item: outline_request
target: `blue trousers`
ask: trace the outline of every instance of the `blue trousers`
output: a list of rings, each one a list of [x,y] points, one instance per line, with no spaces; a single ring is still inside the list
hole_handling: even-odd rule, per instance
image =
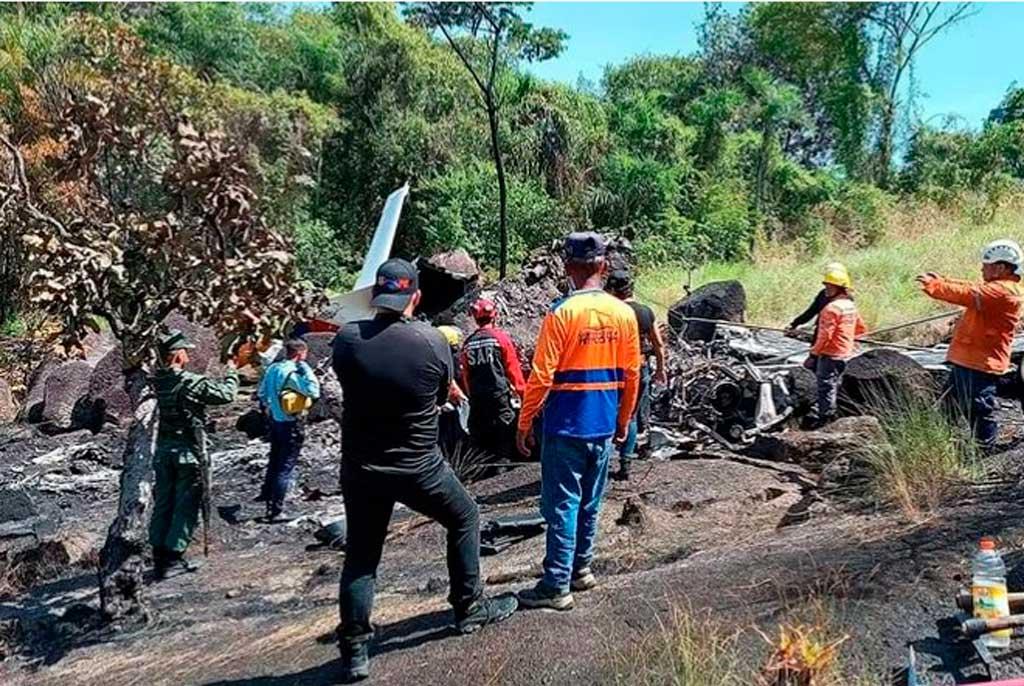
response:
[[[969,422],[975,439],[979,446],[986,448],[994,446],[998,433],[998,425],[993,416],[999,405],[997,394],[998,376],[956,365],[951,363],[951,372],[947,386],[960,413]]]
[[[611,446],[611,438],[588,440],[544,434],[541,439],[542,492],[541,497],[541,512],[547,524],[543,582],[547,587],[568,592],[573,571],[589,566],[593,557],[598,518],[606,485]]]
[[[265,498],[271,510],[280,510],[287,495],[305,438],[304,425],[299,421],[283,422],[271,421],[269,433],[271,450],[264,481],[260,495]]]
[[[651,372],[649,364],[645,362],[640,367],[639,391],[636,406],[629,426],[626,440],[619,448],[620,460],[628,460],[636,457],[637,438],[643,421],[646,429],[646,421],[649,413],[650,399]]]

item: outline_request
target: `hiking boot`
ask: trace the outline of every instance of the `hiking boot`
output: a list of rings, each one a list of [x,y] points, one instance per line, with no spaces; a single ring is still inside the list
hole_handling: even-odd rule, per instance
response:
[[[344,643],[339,644],[341,655],[341,683],[352,683],[366,679],[369,675],[369,660],[368,643],[364,641],[356,644]]]
[[[161,580],[178,575],[197,572],[202,566],[201,562],[191,560],[186,558],[183,551],[166,550],[166,562],[162,576],[156,577]]]
[[[573,573],[570,589],[573,591],[580,592],[588,591],[594,589],[598,584],[597,580],[589,566],[580,569]]]
[[[611,473],[609,477],[616,481],[628,481],[630,478],[630,471],[628,461],[621,461],[618,471]]]
[[[561,611],[573,609],[575,600],[569,591],[562,591],[548,587],[542,580],[533,588],[519,592],[518,597],[520,606],[527,608],[537,608],[552,609]]]
[[[160,581],[166,579],[170,565],[170,551],[162,547],[153,547],[153,577],[155,581]]]
[[[456,628],[463,634],[473,633],[485,625],[497,623],[505,620],[515,612],[519,604],[515,596],[510,593],[492,598],[485,598],[474,602],[463,612],[456,611]]]

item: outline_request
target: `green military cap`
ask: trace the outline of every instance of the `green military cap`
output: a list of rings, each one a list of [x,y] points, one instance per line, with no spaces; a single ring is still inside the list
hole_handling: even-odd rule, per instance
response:
[[[159,339],[158,346],[159,350],[162,355],[167,355],[179,350],[195,349],[195,345],[191,343],[185,334],[181,330],[173,329],[168,332]]]

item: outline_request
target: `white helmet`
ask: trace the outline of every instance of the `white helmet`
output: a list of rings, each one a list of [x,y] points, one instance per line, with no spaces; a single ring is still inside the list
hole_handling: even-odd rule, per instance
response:
[[[1016,275],[1021,276],[1024,272],[1021,265],[1024,265],[1024,253],[1018,243],[1012,240],[1006,239],[1001,239],[992,242],[985,246],[982,252],[982,262],[985,264],[991,264],[999,262],[1004,262],[1014,266]]]

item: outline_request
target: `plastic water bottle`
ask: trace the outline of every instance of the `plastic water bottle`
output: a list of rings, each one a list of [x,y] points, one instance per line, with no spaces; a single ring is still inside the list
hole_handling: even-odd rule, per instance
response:
[[[972,585],[973,613],[975,618],[992,619],[1009,615],[1005,565],[996,548],[994,540],[983,537],[972,563]],[[1002,630],[983,635],[983,640],[985,645],[991,648],[1004,648],[1010,645],[1012,630]]]

